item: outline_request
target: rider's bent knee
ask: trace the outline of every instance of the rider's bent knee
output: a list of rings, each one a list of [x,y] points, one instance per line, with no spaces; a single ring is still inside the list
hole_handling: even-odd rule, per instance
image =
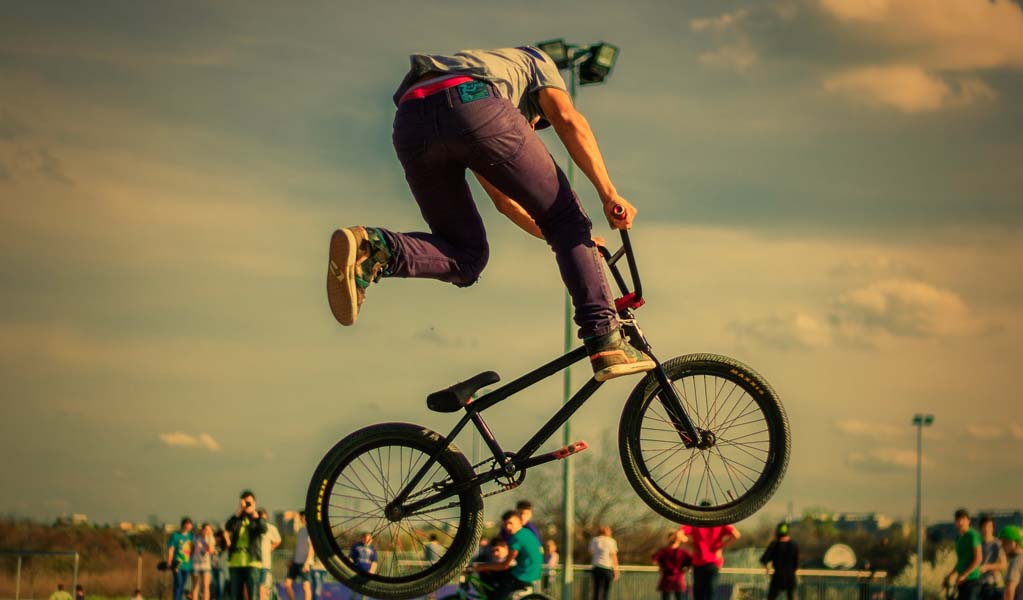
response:
[[[477,257],[460,263],[460,268],[459,272],[451,282],[458,287],[468,287],[476,283],[479,279],[489,260],[489,253],[488,249],[484,249]]]

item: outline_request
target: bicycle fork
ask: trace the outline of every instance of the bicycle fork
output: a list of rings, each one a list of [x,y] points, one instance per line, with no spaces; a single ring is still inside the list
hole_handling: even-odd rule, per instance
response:
[[[634,315],[631,309],[626,308],[620,312],[620,321],[632,345],[646,354],[656,363],[653,373],[660,386],[660,390],[657,397],[668,416],[680,439],[686,448],[698,447],[703,448],[713,444],[708,432],[698,430],[685,409],[678,391],[668,377],[661,363],[655,356],[650,345],[635,320]]]

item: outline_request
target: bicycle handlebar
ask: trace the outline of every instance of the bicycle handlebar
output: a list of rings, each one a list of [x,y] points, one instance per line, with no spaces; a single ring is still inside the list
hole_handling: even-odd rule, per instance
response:
[[[598,248],[605,259],[623,295],[620,299],[616,300],[616,307],[620,312],[624,307],[636,308],[644,303],[642,292],[642,286],[634,253],[628,231],[623,229],[619,231],[624,245],[613,255],[603,245]],[[626,257],[633,285],[635,289],[630,291],[616,264],[623,255]],[[617,219],[623,218],[627,212],[623,205],[617,204],[612,209],[612,216]]]

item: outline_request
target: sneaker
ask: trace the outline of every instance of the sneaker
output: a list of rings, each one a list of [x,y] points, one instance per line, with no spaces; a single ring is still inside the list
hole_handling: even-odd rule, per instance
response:
[[[359,309],[365,300],[365,290],[372,283],[376,282],[386,271],[387,262],[390,258],[390,252],[379,231],[362,227],[352,227],[335,231],[330,240],[327,282],[327,294],[331,312],[339,323],[346,326],[353,325],[357,318]]]
[[[630,345],[619,328],[606,335],[584,340],[585,345],[589,353],[595,381],[601,382],[618,377],[652,370],[655,366],[654,361],[644,353]]]

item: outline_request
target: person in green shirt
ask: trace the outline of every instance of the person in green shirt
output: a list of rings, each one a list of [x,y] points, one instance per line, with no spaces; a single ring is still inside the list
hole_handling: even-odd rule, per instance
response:
[[[955,549],[957,558],[955,567],[946,576],[945,584],[950,587],[953,583],[958,587],[958,600],[977,600],[980,587],[980,571],[979,567],[982,561],[982,539],[980,533],[974,529],[970,528],[970,517],[966,509],[960,509],[955,512],[955,522],[959,535],[955,543]]]
[[[225,534],[229,544],[228,553],[228,563],[232,596],[233,600],[245,600],[247,591],[249,600],[259,599],[259,582],[261,574],[262,559],[261,536],[267,532],[267,523],[260,516],[256,508],[255,495],[249,490],[243,490],[239,500],[239,509],[230,517],[225,525]]]
[[[57,583],[57,589],[49,598],[49,600],[72,600],[71,594],[64,590],[64,587],[62,583]]]
[[[479,565],[475,567],[478,572],[493,572],[504,576],[494,578],[495,589],[487,594],[488,600],[507,600],[515,591],[530,589],[532,582],[540,579],[542,573],[543,557],[542,547],[535,534],[524,528],[521,514],[517,511],[508,511],[502,516],[503,528],[509,535],[507,542],[509,551],[505,559],[501,562]]]

